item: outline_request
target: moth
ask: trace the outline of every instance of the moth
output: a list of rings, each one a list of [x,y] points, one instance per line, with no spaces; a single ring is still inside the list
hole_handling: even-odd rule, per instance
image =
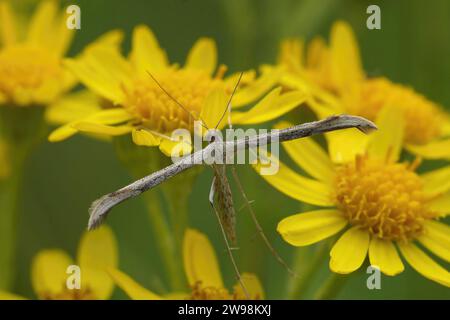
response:
[[[269,132],[231,141],[225,141],[213,139],[207,146],[200,150],[183,157],[178,161],[160,170],[150,174],[118,190],[103,196],[93,202],[89,210],[90,215],[88,225],[89,230],[96,228],[103,222],[112,208],[124,201],[138,196],[142,193],[153,188],[184,171],[198,165],[205,165],[205,159],[210,159],[213,153],[217,157],[216,151],[220,150],[220,158],[223,160],[241,150],[245,150],[266,145],[275,142],[289,141],[327,132],[349,128],[357,128],[365,134],[377,129],[376,125],[367,119],[358,116],[344,115],[336,115],[323,120],[300,124],[289,128],[278,130],[274,129]],[[226,173],[228,165],[223,161],[219,163],[213,163],[209,165],[213,168],[214,175],[209,195],[209,201],[218,220],[229,255],[239,282],[248,297],[247,291],[241,279],[239,271],[235,262],[229,242],[234,244],[236,240],[236,216],[230,184]],[[231,165],[232,174],[259,233],[270,250],[281,264],[292,274],[293,273],[270,244],[257,221],[256,216],[238,178],[234,165]],[[232,99],[242,77],[241,73],[218,124],[222,121],[227,112],[231,112]],[[162,90],[186,112],[193,116],[190,112],[166,91],[153,76],[149,74]]]

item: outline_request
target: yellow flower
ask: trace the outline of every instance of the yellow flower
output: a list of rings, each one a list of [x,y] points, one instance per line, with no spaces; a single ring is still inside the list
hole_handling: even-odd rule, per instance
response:
[[[107,268],[115,268],[118,263],[117,243],[112,231],[108,226],[103,226],[97,230],[84,233],[79,244],[76,264],[80,267],[80,274],[81,278],[80,289],[69,289],[65,283],[70,275],[67,271],[69,266],[75,264],[71,257],[65,251],[58,249],[48,249],[40,251],[34,258],[32,262],[31,275],[32,284],[34,291],[39,299],[64,300],[79,300],[108,299],[112,294],[114,287],[114,283],[108,275],[106,271]],[[0,299],[14,299],[20,297],[11,293],[0,291]]]
[[[331,250],[330,268],[333,272],[345,274],[355,271],[362,265],[368,254],[371,265],[377,265],[384,274],[392,276],[402,272],[404,267],[397,251],[397,247],[407,262],[423,276],[446,286],[450,286],[450,273],[438,264],[416,245],[417,241],[430,252],[446,261],[450,261],[450,227],[436,220],[450,213],[450,166],[419,175],[415,170],[421,161],[411,163],[398,161],[400,154],[403,135],[402,115],[395,109],[385,109],[377,117],[379,130],[368,138],[362,149],[360,142],[349,138],[344,132],[335,132],[327,134],[329,155],[312,139],[303,139],[285,143],[286,150],[291,157],[311,178],[300,175],[281,163],[278,174],[271,176],[263,176],[266,181],[283,193],[297,200],[325,208],[289,216],[280,222],[277,230],[288,243],[295,246],[306,246],[343,232]],[[332,159],[337,157],[346,160],[337,165]],[[354,151],[361,149],[356,155]]]
[[[217,55],[215,42],[208,38],[201,38],[194,45],[190,51],[183,67],[169,63],[166,53],[159,45],[152,31],[147,27],[142,25],[135,28],[132,37],[132,52],[127,60],[118,51],[101,48],[91,51],[81,59],[67,59],[66,64],[87,88],[100,97],[101,103],[97,105],[100,112],[87,112],[85,117],[68,123],[54,131],[49,137],[49,141],[59,141],[67,138],[78,132],[85,132],[110,136],[118,136],[131,133],[134,144],[148,146],[157,146],[168,155],[176,142],[170,137],[174,129],[184,128],[193,132],[193,119],[201,119],[207,127],[213,128],[218,124],[219,129],[224,127],[229,117],[224,117],[219,125],[218,122],[226,108],[228,99],[237,81],[239,73],[223,78],[226,68],[222,64],[216,71]],[[274,86],[278,79],[278,72],[267,73],[257,79],[253,70],[244,73],[241,85],[233,97],[233,109],[242,107],[258,99]],[[257,116],[250,114],[255,122],[266,121],[278,116],[281,111],[267,108],[268,102],[276,105],[283,113],[295,107],[305,99],[305,94],[301,92],[292,92],[288,94],[281,94],[280,89],[274,89],[268,97],[260,102],[258,108],[262,113]],[[249,123],[240,114],[234,120],[239,123]],[[60,112],[67,113],[62,107]]]
[[[310,87],[321,104],[310,103],[310,107],[316,112],[319,117],[325,117],[331,114],[348,113],[362,116],[374,121],[379,113],[383,108],[396,108],[402,111],[405,121],[404,143],[407,150],[426,158],[443,158],[450,159],[450,119],[440,106],[415,91],[411,88],[400,84],[394,83],[383,77],[368,78],[362,66],[357,40],[350,26],[346,22],[338,21],[332,27],[329,47],[322,38],[316,38],[308,45],[305,59],[303,55],[303,41],[296,39],[289,39],[282,43],[278,61],[278,65],[284,67],[285,73],[280,83],[291,88],[301,88]]]
[[[101,105],[105,105],[105,101],[91,91],[85,90],[80,90],[76,92],[66,94],[52,103],[46,110],[45,115],[45,119],[51,124],[60,125],[85,118],[87,114],[92,114],[101,111]],[[78,59],[82,59],[86,57],[92,49],[93,50],[99,47],[104,47],[117,51],[123,39],[123,33],[119,30],[112,30],[102,35],[83,50],[82,54],[78,56]],[[99,138],[98,134],[96,137]]]
[[[110,269],[110,274],[117,285],[125,291],[130,298],[137,300],[176,299],[205,300],[228,300],[233,299],[238,300],[247,299],[245,294],[239,283],[236,283],[232,292],[225,288],[221,275],[216,255],[210,242],[206,236],[197,230],[189,229],[185,233],[183,244],[183,259],[186,275],[190,288],[190,292],[186,293],[173,293],[163,296],[154,293],[142,287],[127,275],[119,270],[115,269]],[[264,293],[261,285],[258,279],[254,274],[248,273],[243,273],[242,278],[251,299],[264,299]]]
[[[50,103],[63,93],[69,90],[74,84],[74,78],[62,67],[61,60],[71,43],[73,32],[66,27],[66,15],[63,11],[59,14],[56,1],[42,1],[31,19],[24,37],[21,36],[21,30],[26,29],[20,26],[7,1],[0,1],[0,24],[1,36],[0,63],[0,104],[11,104],[20,106],[37,105],[45,105]]]

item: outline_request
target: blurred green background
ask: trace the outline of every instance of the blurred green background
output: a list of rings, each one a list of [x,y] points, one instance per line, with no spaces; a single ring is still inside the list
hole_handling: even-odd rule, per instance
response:
[[[64,4],[77,4],[81,7],[82,29],[77,33],[70,53],[75,54],[96,37],[113,28],[123,29],[126,33],[124,52],[128,52],[131,31],[136,24],[145,23],[151,27],[173,62],[183,63],[189,49],[196,39],[202,36],[213,37],[217,42],[220,62],[228,65],[231,71],[256,67],[261,63],[275,62],[279,41],[285,36],[301,36],[308,39],[317,34],[327,37],[332,23],[337,19],[344,19],[351,23],[358,37],[365,68],[370,75],[384,75],[395,81],[410,85],[431,99],[450,108],[450,0],[423,1],[419,0],[373,1],[349,0],[257,0],[227,0],[222,1],[200,0],[171,0],[161,1],[127,0],[81,0],[77,1],[63,1]],[[77,136],[62,143],[41,145],[29,160],[20,212],[17,272],[15,292],[29,297],[33,296],[30,284],[30,263],[34,254],[45,248],[62,248],[75,256],[78,241],[87,224],[87,209],[91,201],[130,182],[131,178],[118,161],[111,145],[81,136]],[[119,242],[120,267],[148,288],[158,288],[164,279],[142,199],[135,199],[115,208],[108,221],[114,230]],[[258,273],[263,282],[267,297],[279,299],[286,297],[286,284],[292,281],[264,246],[245,210],[238,213],[238,236],[240,249],[237,254],[241,270]],[[405,272],[394,278],[382,276],[382,290],[367,290],[365,269],[352,277],[338,297],[348,299],[379,299],[450,298],[450,290],[425,279],[407,265]],[[238,168],[249,197],[256,200],[254,207],[267,235],[282,256],[291,262],[298,250],[284,243],[275,231],[276,225],[281,218],[301,211],[299,204],[271,188],[246,165]],[[234,283],[231,265],[224,250],[218,227],[207,200],[212,174],[206,169],[195,183],[189,205],[190,225],[207,234],[215,245],[228,286]],[[377,4],[381,7],[382,30],[368,30],[366,26],[366,9],[369,4]],[[319,281],[328,275],[328,266],[324,264]],[[126,298],[117,288],[113,298]],[[241,207],[240,197],[236,191],[235,198],[237,208]]]

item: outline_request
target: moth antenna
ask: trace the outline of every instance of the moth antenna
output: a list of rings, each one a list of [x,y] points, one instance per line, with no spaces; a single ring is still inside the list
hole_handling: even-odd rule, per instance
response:
[[[237,82],[234,87],[234,88],[223,113],[221,116],[220,120],[218,122],[215,127],[216,130],[217,128],[225,116],[227,112],[231,107],[231,103],[234,96],[240,83],[243,76],[243,72],[241,72]],[[229,122],[231,128],[231,121],[229,118]],[[231,114],[231,109],[230,112]]]
[[[232,250],[233,250],[229,244],[229,242],[223,225],[218,211],[214,204],[215,182],[216,177],[214,177],[212,183],[209,197],[209,201],[212,208],[214,212],[220,227],[223,238],[226,246],[227,252],[232,263],[235,274],[240,285],[246,297],[246,298],[250,300],[251,298],[247,289],[245,285],[242,280],[242,278],[233,255]]]
[[[206,124],[200,116],[199,117],[198,119],[196,118],[194,114],[185,107],[184,107],[182,103],[181,103],[167,91],[153,75],[147,70],[147,72],[149,75],[161,90],[172,100],[181,108],[187,113],[188,113],[191,118],[195,120],[201,120],[202,126],[206,129],[208,130],[209,129]]]
[[[246,194],[238,176],[234,164],[231,167],[233,177],[244,200],[244,204],[247,208],[258,232],[265,243],[267,247],[272,254],[279,263],[279,264],[283,266],[292,277],[299,277],[287,264],[284,260],[270,243],[257,219],[256,215]]]

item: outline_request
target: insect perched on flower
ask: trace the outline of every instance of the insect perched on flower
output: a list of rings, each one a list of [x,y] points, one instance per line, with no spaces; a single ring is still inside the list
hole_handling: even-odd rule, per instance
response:
[[[59,249],[46,249],[37,253],[32,262],[31,273],[31,282],[35,293],[39,299],[48,300],[81,300],[108,299],[111,295],[115,285],[107,273],[107,269],[117,267],[118,259],[117,246],[115,237],[111,229],[107,226],[103,226],[94,232],[85,232],[79,242],[76,264],[67,253]],[[67,283],[68,279],[71,275],[68,268],[72,265],[78,265],[80,269],[79,288],[68,288]],[[0,291],[0,300],[5,299],[24,299],[12,293]]]
[[[436,159],[442,158],[450,159],[450,116],[444,112],[442,107],[407,86],[393,82],[384,77],[367,77],[362,65],[357,41],[350,26],[342,21],[338,21],[332,27],[329,47],[321,37],[315,37],[308,46],[304,58],[304,43],[298,39],[288,39],[282,43],[277,66],[285,71],[281,79],[281,83],[288,88],[307,88],[314,93],[315,100],[322,102],[318,104],[310,101],[309,105],[320,118],[334,114],[347,113],[362,116],[373,121],[384,108],[395,108],[401,110],[405,120],[404,147],[413,153],[425,158]],[[274,68],[265,67],[270,70]]]
[[[206,300],[245,300],[246,296],[238,282],[234,287],[232,291],[228,290],[224,285],[216,255],[212,246],[205,234],[193,229],[187,229],[184,236],[183,243],[183,257],[184,267],[190,290],[184,293],[170,293],[166,295],[160,295],[152,292],[144,288],[120,270],[114,269],[110,269],[109,273],[119,287],[126,292],[129,297],[136,300],[177,299]],[[264,293],[261,285],[256,275],[249,273],[242,273],[242,279],[251,299],[264,299]]]
[[[450,166],[423,174],[419,174],[415,172],[421,161],[407,162],[398,162],[404,131],[403,118],[398,109],[384,109],[378,116],[379,132],[365,138],[367,142],[361,152],[354,153],[360,143],[355,146],[354,141],[346,139],[342,142],[342,132],[327,133],[328,149],[331,155],[327,155],[317,143],[310,139],[297,140],[283,144],[293,160],[297,164],[313,178],[308,178],[298,174],[280,162],[279,174],[263,177],[266,181],[283,193],[293,198],[325,209],[315,210],[290,216],[280,222],[277,229],[285,241],[295,246],[306,246],[320,241],[344,231],[331,250],[330,269],[337,273],[346,274],[357,270],[363,263],[368,254],[371,264],[379,267],[384,274],[392,276],[402,272],[404,267],[396,248],[397,246],[404,258],[412,267],[424,276],[445,286],[450,286],[450,273],[438,264],[416,245],[417,241],[435,255],[450,262],[450,228],[445,224],[436,220],[450,213]],[[347,159],[338,163],[332,162],[332,158]],[[350,155],[341,155],[353,151]]]
[[[98,112],[87,112],[85,117],[68,123],[54,131],[49,137],[49,141],[59,141],[65,139],[78,132],[84,132],[109,136],[118,136],[131,133],[134,143],[143,146],[158,146],[163,153],[170,156],[172,148],[179,142],[172,139],[171,135],[174,130],[183,128],[193,131],[193,120],[201,119],[207,127],[222,129],[227,121],[227,116],[217,125],[226,107],[226,103],[240,74],[234,74],[224,79],[226,67],[221,64],[216,71],[217,53],[214,41],[208,38],[201,38],[194,45],[190,51],[183,67],[169,63],[166,52],[161,48],[152,32],[148,27],[142,25],[133,29],[132,50],[129,59],[125,59],[118,50],[100,48],[93,50],[79,59],[68,59],[65,64],[89,89],[100,97],[102,101],[98,106]],[[278,72],[267,73],[257,79],[253,71],[245,72],[233,98],[233,108],[239,108],[258,99],[270,90],[277,81]],[[302,91],[281,95],[280,89],[274,89],[268,99],[282,109],[293,109],[306,97]],[[259,122],[272,119],[278,115],[278,110],[268,110],[267,105],[268,100],[263,101]],[[64,107],[60,112],[65,113]]]

